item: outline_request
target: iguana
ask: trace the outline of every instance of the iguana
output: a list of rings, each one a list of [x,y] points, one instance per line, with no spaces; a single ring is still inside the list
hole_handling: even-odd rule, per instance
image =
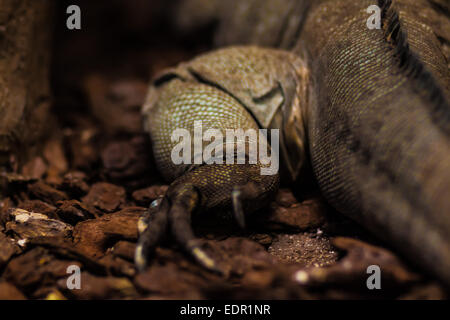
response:
[[[376,235],[390,243],[407,257],[450,285],[450,121],[448,49],[450,42],[450,6],[447,1],[435,0],[321,0],[242,0],[209,2],[200,21],[218,20],[217,43],[224,46],[240,44],[207,53],[158,75],[152,83],[143,110],[144,122],[150,135],[157,164],[166,178],[172,182],[165,196],[153,215],[146,217],[148,226],[142,234],[136,250],[136,264],[142,270],[147,263],[148,255],[169,227],[177,241],[202,265],[212,270],[221,269],[200,247],[190,227],[191,215],[196,211],[207,211],[219,207],[232,209],[241,225],[244,217],[267,203],[278,187],[279,175],[261,176],[259,170],[263,164],[218,164],[176,165],[171,161],[171,152],[175,144],[170,138],[174,129],[183,128],[193,131],[195,120],[202,120],[206,127],[222,130],[229,128],[280,128],[281,174],[296,180],[302,180],[302,168],[311,167],[323,195],[336,209],[362,224]],[[366,9],[373,4],[380,8],[381,28],[369,29],[366,22],[370,15]],[[184,17],[182,24],[187,25],[192,21]]]

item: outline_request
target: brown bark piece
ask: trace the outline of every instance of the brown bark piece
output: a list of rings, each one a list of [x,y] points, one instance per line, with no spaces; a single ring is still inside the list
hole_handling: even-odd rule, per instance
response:
[[[17,246],[14,242],[15,241],[7,237],[2,233],[0,233],[0,268],[7,264],[8,260],[9,261],[13,255],[19,252],[19,250]]]
[[[58,238],[56,237],[66,238],[70,236],[73,227],[61,221],[53,219],[50,219],[45,215],[38,213],[33,213],[20,209],[16,209],[10,214],[16,218],[12,221],[6,223],[6,230],[13,233],[22,240],[27,240],[44,237]]]
[[[126,260],[133,262],[134,260],[135,251],[136,247],[136,244],[131,242],[125,241],[119,241],[112,249],[112,254],[115,256],[120,257]]]
[[[59,207],[57,211],[57,214],[59,218],[73,225],[79,222],[89,219],[94,218],[94,217],[89,211],[87,207],[80,202],[76,200],[65,200],[67,201],[62,201],[58,203]]]
[[[41,213],[53,219],[58,219],[58,217],[56,213],[57,208],[56,207],[45,202],[40,200],[26,200],[19,203],[18,208],[25,210],[29,212]]]
[[[372,245],[356,239],[343,237],[336,237],[331,242],[333,246],[347,253],[342,259],[332,266],[323,268],[314,268],[306,270],[300,282],[304,284],[315,285],[338,285],[344,287],[354,286],[356,289],[367,291],[366,282],[368,276],[367,271],[368,266],[375,265],[379,266],[381,270],[381,281],[384,285],[384,289],[398,288],[409,285],[421,280],[421,276],[413,272],[396,256],[391,252],[383,248]]]
[[[30,151],[29,145],[24,149],[25,144],[37,141],[44,128],[48,126],[47,116],[50,103],[50,96],[49,77],[51,29],[52,1],[42,0],[8,0],[0,2],[0,165],[9,162],[11,153],[17,154],[19,150]]]
[[[126,193],[124,188],[108,183],[97,183],[92,186],[89,192],[86,196],[82,198],[82,202],[89,208],[96,209],[106,213],[110,213],[118,210],[121,205],[125,203],[126,197]]]
[[[81,251],[92,257],[96,257],[103,256],[109,244],[113,245],[113,243],[109,243],[110,240],[127,240],[136,241],[138,236],[137,224],[140,216],[145,212],[146,208],[136,207],[130,207],[118,212],[103,216],[100,218],[85,221],[78,223],[74,229],[73,235],[75,247]]]
[[[26,300],[26,298],[23,294],[23,293],[18,290],[15,286],[10,283],[6,282],[0,282],[0,300]]]
[[[77,290],[68,290],[65,279],[58,280],[59,289],[64,292],[69,296],[78,299],[97,299],[120,298],[126,297],[131,298],[138,295],[132,283],[127,278],[109,277],[98,277],[86,272],[82,272],[80,281],[81,285],[81,289]]]
[[[264,215],[255,218],[257,222],[267,228],[275,230],[291,229],[292,230],[306,230],[319,227],[326,221],[326,217],[327,209],[322,200],[315,198],[306,200],[300,203],[296,201],[288,194],[278,198],[271,206],[271,210],[268,215]]]
[[[169,187],[165,185],[161,186],[152,186],[147,188],[134,191],[132,195],[132,198],[140,205],[148,207],[151,203],[153,201],[163,196]]]
[[[64,175],[62,184],[62,188],[68,192],[69,193],[75,196],[79,196],[87,194],[89,191],[89,186],[86,181],[87,178],[85,173],[84,173],[80,171],[72,171]]]
[[[41,181],[32,184],[28,186],[28,189],[31,194],[32,195],[37,198],[53,204],[55,204],[59,201],[66,200],[68,199],[68,195],[64,192],[58,190],[48,185]]]
[[[26,293],[34,291],[39,285],[42,286],[50,285],[54,283],[56,279],[67,277],[67,268],[71,265],[76,265],[80,266],[80,263],[75,261],[69,261],[57,260],[48,250],[41,247],[37,247],[11,260],[7,266],[4,273],[4,278],[15,285]]]

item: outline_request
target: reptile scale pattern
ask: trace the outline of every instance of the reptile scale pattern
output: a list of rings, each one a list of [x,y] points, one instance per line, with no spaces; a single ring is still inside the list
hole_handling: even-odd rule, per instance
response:
[[[275,101],[282,101],[282,113],[276,113],[271,124],[290,134],[284,136],[282,142],[298,153],[295,159],[309,159],[322,193],[335,208],[359,222],[414,263],[429,271],[450,286],[450,84],[449,55],[450,37],[449,6],[446,0],[243,0],[215,1],[217,10],[208,11],[220,21],[217,43],[221,45],[247,44],[276,46],[289,49],[281,61],[269,66],[268,77],[256,82],[239,82],[240,79],[259,79],[254,70],[237,67],[242,61],[233,61],[234,49],[212,52],[209,59],[200,59],[168,72],[162,85],[158,84],[159,98],[150,101],[149,105],[161,104],[161,109],[147,110],[150,131],[159,165],[167,177],[176,179],[173,185],[193,183],[201,188],[203,206],[208,208],[218,204],[230,204],[229,194],[235,183],[245,184],[250,181],[257,185],[255,200],[266,199],[276,184],[275,179],[263,178],[258,181],[257,166],[239,167],[201,166],[194,169],[187,167],[174,168],[168,160],[168,148],[173,146],[166,131],[184,121],[183,125],[191,125],[195,118],[234,128],[256,126],[250,115],[260,114],[272,119],[266,110],[262,113],[259,105],[254,103],[256,95],[245,98],[245,94],[253,90],[242,84],[255,85],[259,92],[269,91],[266,107]],[[365,26],[368,18],[367,8],[376,3],[383,9],[381,30],[370,30]],[[284,55],[250,46],[247,65],[262,66],[265,58]],[[204,110],[209,106],[194,104],[190,112],[172,107],[186,101],[207,101],[207,94],[214,102],[223,100],[226,111],[213,103],[214,115]],[[265,88],[264,80],[272,77],[279,85],[280,91]],[[228,61],[225,65],[216,65],[213,61]],[[289,108],[301,109],[290,114]],[[267,12],[274,4],[278,9]],[[199,3],[204,0],[191,0]]]
[[[369,228],[379,237],[394,244],[405,256],[416,257],[414,262],[433,271],[450,284],[450,205],[448,192],[450,177],[450,142],[448,131],[449,122],[436,112],[435,103],[419,79],[413,79],[413,71],[402,66],[385,34],[387,19],[382,30],[370,30],[362,26],[368,14],[364,11],[373,1],[354,2],[340,0],[328,1],[317,7],[308,18],[301,43],[307,45],[311,70],[314,80],[314,97],[311,101],[308,120],[312,164],[322,191],[332,205]],[[417,5],[417,1],[395,1],[390,9],[401,8],[399,16],[402,30],[410,37],[415,38],[409,44],[411,50],[432,73],[437,85],[448,83],[448,70],[436,38],[424,21],[410,14],[410,8]],[[445,113],[450,112],[446,103],[439,107]],[[342,22],[335,24],[330,15]],[[444,95],[446,86],[441,85]]]
[[[203,133],[209,129],[218,129],[225,139],[227,129],[252,129],[258,132],[259,127],[254,119],[239,102],[229,95],[212,86],[196,82],[185,81],[178,79],[173,79],[159,87],[159,99],[148,114],[146,121],[149,128],[156,161],[161,172],[168,181],[174,181],[173,185],[187,183],[195,186],[202,196],[202,207],[207,209],[216,207],[227,208],[231,205],[230,196],[234,186],[242,186],[252,181],[261,189],[255,193],[257,200],[263,200],[278,188],[278,175],[270,176],[264,176],[260,174],[261,163],[240,165],[241,164],[185,164],[175,165],[171,158],[172,150],[180,141],[172,141],[171,136],[176,129],[187,129],[194,138],[195,120],[202,120]],[[265,201],[254,201],[247,205],[252,211],[264,205]],[[192,142],[191,163],[194,163],[194,147]],[[227,146],[224,139],[223,149],[225,154]],[[245,145],[248,149],[248,139]],[[207,141],[204,146],[211,142]],[[255,142],[259,142],[258,138]]]

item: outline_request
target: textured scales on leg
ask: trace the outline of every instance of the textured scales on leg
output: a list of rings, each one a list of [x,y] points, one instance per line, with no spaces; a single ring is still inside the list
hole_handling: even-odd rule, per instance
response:
[[[368,15],[364,10],[374,1],[353,1],[337,0],[318,3],[310,12],[300,39],[294,51],[304,56],[307,61],[313,81],[307,118],[311,162],[322,192],[330,203],[340,211],[359,222],[396,248],[414,263],[426,268],[450,285],[450,137],[449,70],[438,40],[429,24],[433,12],[426,1],[378,1],[382,11],[382,30],[373,30],[363,27]]]
[[[258,0],[258,6],[262,9],[283,1],[285,10],[260,11],[254,12],[256,0],[231,0],[216,6],[219,25],[218,44],[267,44],[291,49],[291,53],[266,54],[268,49],[251,47],[250,63],[242,63],[241,55],[245,48],[231,49],[240,51],[227,53],[226,49],[194,60],[164,74],[150,91],[146,111],[160,99],[158,85],[174,79],[205,84],[230,95],[249,111],[261,127],[280,127],[283,133],[281,152],[287,171],[294,177],[305,160],[305,151],[308,147],[314,174],[324,195],[335,208],[353,218],[394,246],[408,258],[450,285],[450,139],[449,134],[450,120],[449,91],[450,27],[449,6],[446,0],[380,0],[375,2],[382,8],[382,29],[370,31],[366,26],[368,15],[366,9],[374,4],[374,0]],[[273,73],[279,86],[266,86],[270,79],[255,66],[271,65],[277,55],[285,57],[275,64],[283,76]],[[264,95],[259,87],[260,82],[269,94]],[[266,38],[258,34],[258,30],[266,30]],[[277,101],[283,101],[282,106],[273,108]],[[292,152],[287,157],[283,149]]]
[[[171,70],[166,71],[156,79],[150,90],[144,110],[145,124],[151,138],[157,165],[165,177],[172,182],[161,208],[155,215],[159,221],[167,221],[170,231],[179,244],[206,268],[217,271],[217,267],[213,262],[201,249],[191,229],[191,217],[196,211],[221,210],[234,210],[237,221],[242,227],[245,223],[245,216],[266,205],[278,188],[279,175],[261,175],[261,169],[270,165],[259,162],[252,164],[208,164],[208,159],[203,159],[203,163],[195,163],[196,154],[192,151],[190,164],[175,164],[171,156],[174,149],[179,142],[171,139],[173,131],[181,128],[189,131],[192,138],[195,134],[196,121],[201,120],[204,131],[212,128],[226,137],[226,129],[241,129],[245,132],[250,129],[258,132],[259,128],[277,126],[286,121],[285,114],[300,121],[290,130],[282,130],[282,137],[292,135],[291,130],[297,130],[295,136],[299,138],[297,147],[288,151],[288,146],[282,145],[281,150],[291,161],[288,171],[297,174],[305,160],[303,135],[305,131],[303,126],[299,95],[301,77],[305,76],[304,67],[300,59],[287,52],[278,50],[249,47],[243,48],[236,47],[207,54]],[[149,228],[142,234],[136,257],[137,263],[141,269],[145,266],[150,249],[156,245],[166,224],[161,222],[153,225],[150,221]],[[250,139],[258,144],[266,137],[259,135]],[[225,140],[223,147],[224,152],[230,147]],[[251,141],[245,139],[247,147]]]

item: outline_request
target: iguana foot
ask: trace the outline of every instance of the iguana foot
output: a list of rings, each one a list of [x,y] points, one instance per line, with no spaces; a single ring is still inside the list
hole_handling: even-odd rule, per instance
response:
[[[242,228],[245,224],[244,213],[249,213],[258,209],[265,205],[278,187],[279,175],[265,176],[259,175],[259,165],[204,165],[189,172],[178,179],[171,185],[162,201],[150,207],[148,212],[140,222],[140,229],[144,229],[140,236],[135,254],[135,262],[139,271],[143,271],[148,264],[150,255],[168,231],[175,240],[198,264],[215,273],[223,274],[223,270],[201,247],[201,241],[195,237],[191,223],[192,215],[196,212],[216,209],[233,208],[234,214],[238,223]]]

